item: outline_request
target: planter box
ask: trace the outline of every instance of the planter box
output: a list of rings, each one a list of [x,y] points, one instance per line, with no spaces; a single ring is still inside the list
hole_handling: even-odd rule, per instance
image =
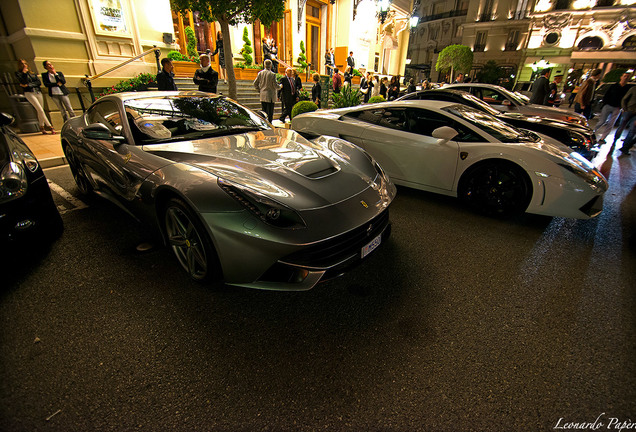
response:
[[[238,80],[255,80],[257,75],[260,70],[258,69],[242,69],[236,68],[234,69],[235,77]]]
[[[352,77],[352,84],[356,84],[359,85],[361,80],[361,77],[357,76],[353,76],[355,77]]]
[[[173,61],[174,71],[175,77],[186,78],[193,78],[196,70],[200,68],[199,63],[180,61]]]

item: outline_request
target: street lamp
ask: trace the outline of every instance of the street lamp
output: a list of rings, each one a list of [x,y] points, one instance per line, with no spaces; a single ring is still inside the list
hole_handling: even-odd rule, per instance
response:
[[[419,17],[415,14],[411,16],[410,20],[410,24],[411,28],[416,28],[419,22]]]
[[[384,24],[389,14],[390,7],[391,3],[391,0],[379,0],[378,3],[378,9],[376,15],[377,18],[379,18],[381,24]]]

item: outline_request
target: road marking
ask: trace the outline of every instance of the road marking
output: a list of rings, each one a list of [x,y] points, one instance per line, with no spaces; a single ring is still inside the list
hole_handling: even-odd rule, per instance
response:
[[[60,186],[50,180],[46,179],[51,189],[59,195],[66,201],[74,207],[72,208],[67,208],[62,205],[58,205],[58,210],[59,208],[61,215],[69,211],[79,210],[81,209],[88,208],[88,205],[73,196]]]

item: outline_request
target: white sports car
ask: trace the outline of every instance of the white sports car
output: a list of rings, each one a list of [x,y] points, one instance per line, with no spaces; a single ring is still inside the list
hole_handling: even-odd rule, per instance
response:
[[[585,219],[595,217],[602,211],[602,198],[609,185],[603,175],[581,156],[551,138],[513,127],[490,115],[467,106],[449,102],[433,101],[395,101],[349,108],[311,112],[294,117],[292,128],[309,138],[314,135],[334,135],[358,145],[369,152],[396,184],[458,197],[477,210],[487,214],[503,216],[522,212]]]

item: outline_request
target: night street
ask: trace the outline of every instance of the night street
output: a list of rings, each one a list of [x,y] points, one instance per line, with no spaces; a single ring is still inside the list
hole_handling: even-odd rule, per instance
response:
[[[189,280],[168,248],[159,246],[140,253],[135,248],[150,239],[130,216],[100,197],[80,198],[67,166],[45,170],[65,224],[63,236],[37,254],[13,253],[2,260],[0,364],[0,430],[5,431],[481,431],[549,431],[568,423],[599,422],[636,422],[636,156],[608,159],[602,169],[610,184],[603,213],[594,220],[579,220],[526,215],[509,220],[490,219],[466,210],[454,199],[401,187],[391,209],[392,237],[350,273],[305,292],[267,292],[227,286],[202,285]]]

